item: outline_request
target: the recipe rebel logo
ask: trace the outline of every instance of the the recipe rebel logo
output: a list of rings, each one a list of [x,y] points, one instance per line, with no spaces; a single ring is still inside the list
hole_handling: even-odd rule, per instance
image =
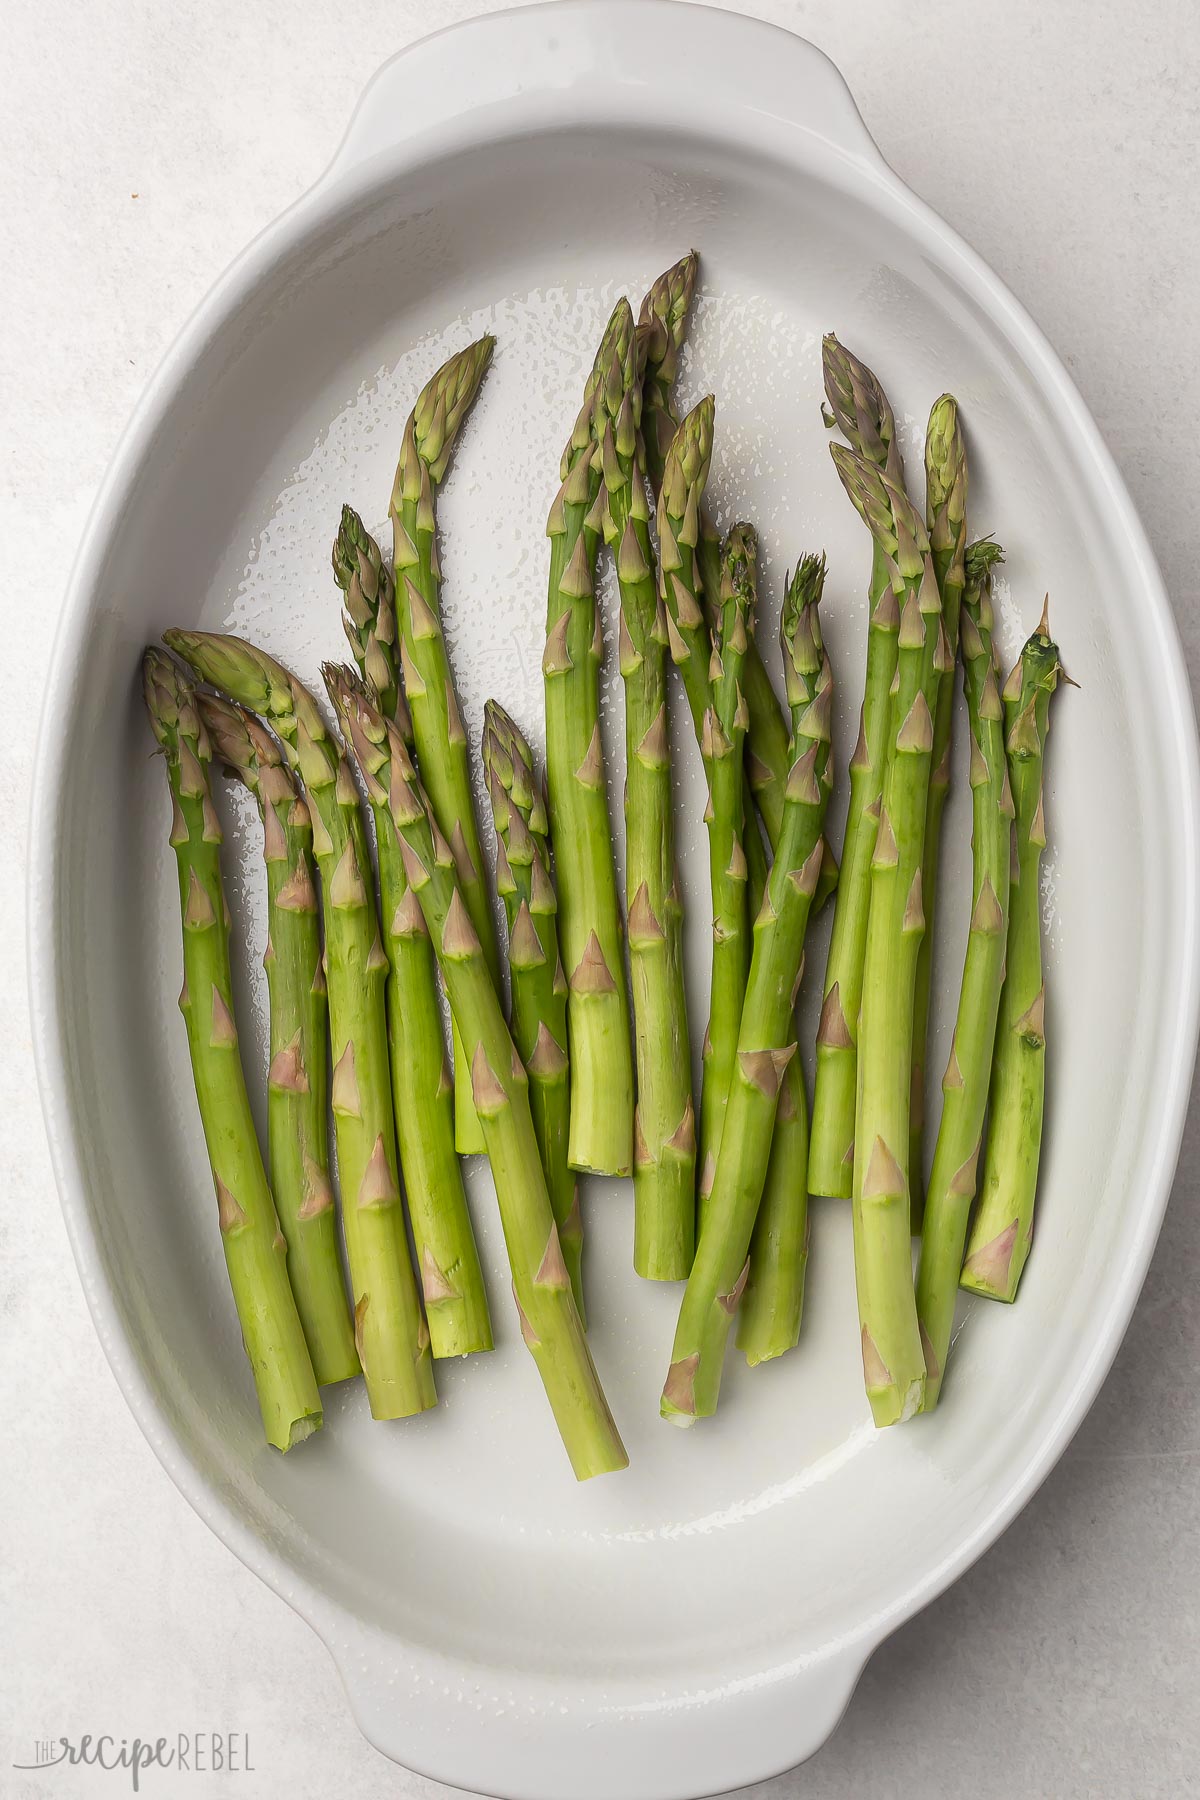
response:
[[[140,1793],[142,1775],[155,1770],[202,1774],[238,1774],[255,1772],[248,1733],[194,1732],[147,1740],[89,1733],[73,1738],[62,1735],[36,1740],[33,1761],[13,1762],[13,1768],[24,1771],[43,1771],[56,1767],[92,1767],[127,1776],[132,1793]]]

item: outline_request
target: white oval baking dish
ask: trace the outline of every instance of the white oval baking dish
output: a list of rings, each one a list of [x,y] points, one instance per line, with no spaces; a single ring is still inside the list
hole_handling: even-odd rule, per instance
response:
[[[30,947],[38,1065],[63,1205],[97,1330],[131,1407],[168,1471],[199,1512],[329,1643],[364,1731],[388,1755],[450,1783],[520,1800],[676,1800],[753,1782],[812,1753],[832,1730],[873,1647],[984,1551],[1046,1475],[1096,1394],[1125,1328],[1153,1247],[1177,1154],[1197,1029],[1198,780],[1195,729],[1175,631],[1154,560],[1120,479],[1057,357],[994,275],[885,167],[836,71],[811,45],[745,18],[656,0],[576,0],[481,19],[421,43],[378,73],[328,173],[220,280],[167,357],[121,444],[78,555],[58,639],[34,801]],[[660,1426],[656,1406],[677,1295],[633,1280],[628,1194],[593,1183],[587,1201],[596,1352],[633,1458],[629,1473],[576,1490],[509,1318],[485,1173],[471,1177],[503,1342],[491,1360],[439,1371],[443,1406],[404,1427],[371,1425],[359,1395],[330,1394],[328,1430],[286,1461],[263,1448],[228,1297],[177,1015],[178,947],[163,790],[135,689],[140,645],[171,622],[243,627],[311,676],[340,637],[325,555],[343,496],[381,526],[403,415],[442,352],[487,325],[498,332],[498,357],[445,499],[447,606],[469,728],[492,689],[538,731],[545,515],[555,460],[596,335],[617,291],[632,292],[695,240],[706,282],[684,388],[720,396],[716,497],[760,522],[775,605],[783,560],[820,541],[831,553],[826,628],[840,683],[839,769],[861,680],[865,536],[838,491],[817,417],[820,331],[831,327],[871,359],[891,389],[915,465],[927,404],[944,385],[958,393],[972,435],[974,519],[1008,544],[1001,641],[1011,655],[1049,587],[1066,660],[1083,689],[1059,701],[1051,757],[1047,916],[1052,1098],[1036,1247],[1016,1310],[977,1306],[965,1323],[939,1414],[876,1436],[861,1393],[847,1213],[819,1204],[801,1350],[753,1374],[731,1362],[720,1418],[685,1436]],[[941,968],[953,1004],[963,919],[947,900]],[[685,875],[703,881],[695,787],[685,784]],[[234,901],[253,915],[259,875],[252,852],[234,871]],[[960,780],[947,893],[966,866]],[[703,977],[705,919],[692,918],[693,975]],[[246,1008],[258,998],[246,952]]]

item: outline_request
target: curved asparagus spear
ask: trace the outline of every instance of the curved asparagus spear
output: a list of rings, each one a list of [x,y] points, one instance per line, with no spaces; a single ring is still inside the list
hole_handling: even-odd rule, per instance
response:
[[[715,1178],[693,1267],[683,1299],[660,1409],[664,1417],[684,1426],[716,1409],[727,1337],[747,1277],[750,1243],[768,1169],[781,1084],[795,1052],[794,1000],[802,966],[804,935],[823,855],[821,838],[827,793],[824,776],[829,754],[830,683],[827,666],[818,680],[818,691],[793,738],[793,765],[788,780],[783,828],[762,906],[754,923],[751,964],[739,1029],[736,1064],[728,1102]]]
[[[411,1265],[399,1189],[384,993],[388,965],[379,934],[364,824],[349,763],[328,730],[310,690],[266,653],[233,636],[171,629],[164,638],[206,680],[270,722],[308,796],[321,889],[333,1062],[332,1101],[342,1213],[354,1307],[356,1341],[374,1417],[405,1417],[436,1404],[429,1335]]]
[[[865,689],[858,740],[849,764],[850,790],[833,924],[824,978],[822,1010],[816,1045],[816,1065],[809,1156],[810,1191],[849,1199],[853,1185],[853,1148],[857,1082],[857,1049],[870,890],[870,872],[888,751],[889,691],[896,671],[899,613],[884,546],[875,539],[870,585]],[[831,415],[853,448],[902,490],[903,471],[892,409],[875,375],[830,334],[823,343],[824,382]]]
[[[787,1065],[781,1085],[769,1164],[751,1244],[748,1277],[739,1312],[737,1343],[752,1366],[785,1353],[799,1341],[809,1240],[808,1117],[803,1072],[797,1055]],[[789,580],[781,621],[781,638],[794,735],[803,743],[819,739],[828,746],[832,696],[830,671],[820,632],[819,605],[825,578],[825,557],[805,556]],[[833,767],[826,747],[818,778],[828,795]],[[821,873],[823,877],[828,847],[823,839]],[[815,913],[821,886],[821,875],[812,901]]]
[[[508,918],[512,1034],[530,1079],[530,1104],[552,1208],[577,1307],[586,1321],[581,1273],[583,1234],[577,1184],[568,1156],[570,1112],[566,981],[559,952],[556,896],[551,875],[548,815],[529,746],[513,720],[495,700],[486,702],[482,753],[497,837],[497,884]]]
[[[651,1280],[684,1280],[694,1254],[696,1145],[682,944],[682,909],[676,877],[666,670],[666,628],[658,597],[640,438],[642,394],[635,334],[618,333],[608,370],[599,383],[592,427],[602,463],[604,536],[615,556],[620,597],[619,663],[625,694],[626,780],[626,894],[637,1094],[634,1121],[634,1268]]]
[[[395,842],[432,939],[469,1063],[474,1101],[484,1129],[510,1262],[522,1335],[535,1360],[576,1475],[580,1479],[624,1467],[627,1459],[592,1361],[571,1286],[549,1198],[529,1102],[528,1079],[507,1025],[461,890],[456,859],[437,826],[397,726],[361,699],[359,703],[381,755],[371,780],[388,798],[376,817]],[[336,687],[338,672],[326,670],[327,680]]]
[[[347,1379],[360,1373],[343,1279],[328,1152],[328,1010],[313,865],[311,819],[274,737],[246,710],[213,694],[199,694],[196,703],[218,760],[255,797],[262,822],[268,905],[268,935],[265,959],[269,994],[268,1136],[270,1181],[288,1248],[288,1273],[319,1386]]]
[[[916,956],[924,924],[921,868],[938,686],[949,666],[938,591],[922,521],[900,489],[866,460],[836,444],[832,450],[844,487],[892,563],[901,604],[896,683],[889,727],[891,746],[870,873],[870,902],[858,1040],[858,1092],[854,1142],[854,1240],[865,1383],[877,1427],[903,1421],[919,1408],[924,1394],[925,1370],[913,1289],[907,1163]]]
[[[572,1064],[570,1155],[573,1167],[623,1176],[631,1172],[633,1153],[633,1074],[621,918],[617,896],[599,720],[599,675],[604,643],[593,590],[602,519],[600,458],[593,440],[593,419],[600,380],[610,377],[614,346],[634,330],[628,302],[622,300],[610,318],[586,386],[584,401],[561,463],[562,484],[546,523],[551,546],[544,673],[546,718],[546,770],[554,838],[559,907],[559,932],[569,984],[570,1055]]]
[[[343,625],[357,664],[378,697],[381,709],[388,718],[396,715],[399,690],[395,581],[392,569],[383,558],[378,543],[366,529],[360,516],[349,505],[343,505],[340,526],[331,552],[334,578],[345,595]]]
[[[936,1406],[949,1347],[970,1211],[974,1198],[1003,975],[1010,883],[1010,842],[1014,810],[1006,757],[1002,707],[995,680],[989,569],[1003,555],[998,544],[985,540],[968,547],[965,557],[961,639],[970,731],[973,826],[972,911],[952,1050],[942,1084],[943,1104],[926,1199],[917,1287],[917,1304],[927,1372],[924,1410]]]
[[[176,853],[183,932],[184,983],[179,1001],[186,1025],[197,1097],[215,1186],[223,1251],[268,1442],[284,1452],[310,1435],[323,1423],[321,1401],[299,1314],[287,1277],[286,1246],[264,1170],[249,1103],[233,1017],[227,914],[219,861],[221,834],[209,788],[210,743],[195,706],[192,687],[175,664],[152,647],[143,658],[143,691],[154,734],[164,754],[172,800],[171,844]]]
[[[486,1291],[454,1139],[451,1094],[433,952],[418,904],[409,888],[403,863],[380,818],[388,802],[375,773],[387,756],[374,705],[367,707],[368,689],[346,670],[330,681],[329,690],[348,749],[362,777],[375,820],[381,913],[389,969],[385,994],[393,1097],[401,1168],[433,1356],[441,1360],[491,1350],[493,1341]],[[402,694],[393,712],[399,732],[408,741],[411,728]]]
[[[1004,690],[1008,757],[1015,808],[1015,856],[1006,961],[990,1086],[988,1137],[979,1201],[969,1239],[960,1285],[971,1291],[1009,1302],[1014,1300],[1030,1247],[1043,1126],[1045,1039],[1040,903],[1040,864],[1046,838],[1044,803],[1044,757],[1051,697],[1064,674],[1057,646],[1049,636],[1048,603],[1038,627],[1027,642]]]
[[[919,1228],[924,1180],[923,1137],[925,1102],[925,1072],[942,818],[949,787],[954,685],[952,677],[941,682],[935,716],[930,789],[922,864],[926,928],[918,954],[914,1015],[910,1133],[908,1164],[914,1230]],[[952,663],[958,656],[960,608],[965,576],[967,466],[956,401],[946,393],[935,402],[929,418],[925,451],[928,528],[933,566],[942,600],[943,624]]]
[[[500,986],[500,962],[474,807],[469,751],[455,693],[440,617],[440,571],[437,548],[436,500],[458,433],[490,363],[495,340],[487,335],[450,358],[432,377],[418,397],[405,429],[391,500],[402,684],[410,710],[417,755],[437,819],[458,860],[464,900],[481,941],[492,978]],[[465,1080],[454,1088],[457,1148],[464,1154],[482,1152],[483,1139]]]

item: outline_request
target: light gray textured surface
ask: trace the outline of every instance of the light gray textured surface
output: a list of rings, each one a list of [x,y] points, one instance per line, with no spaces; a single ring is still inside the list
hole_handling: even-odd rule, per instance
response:
[[[43,1735],[249,1732],[255,1775],[144,1778],[149,1794],[439,1797],[447,1791],[387,1764],[359,1738],[318,1640],[213,1539],[174,1492],[133,1425],[97,1348],[67,1247],[44,1147],[30,1064],[23,966],[23,844],[40,679],[70,554],[119,430],[162,350],[201,293],[251,234],[307,185],[328,158],[366,75],[404,41],[482,8],[472,0],[393,5],[343,0],[306,11],[270,0],[116,0],[81,19],[75,0],[8,0],[0,101],[3,158],[0,407],[7,429],[0,523],[10,674],[0,728],[0,813],[9,849],[0,877],[0,1000],[13,1050],[0,1067],[0,1356],[7,1379],[0,1507],[7,1529],[0,1581],[0,1794],[125,1792],[125,1776],[88,1771],[16,1774]],[[926,0],[923,5],[757,2],[751,10],[810,36],[839,62],[886,156],[995,265],[1057,343],[1104,430],[1146,519],[1182,624],[1195,688],[1200,675],[1200,606],[1193,555],[1200,532],[1200,355],[1195,272],[1200,263],[1200,30],[1191,0],[1142,5]],[[1197,1477],[1200,1460],[1200,1236],[1194,1120],[1160,1247],[1128,1339],[1098,1405],[1062,1464],[1024,1516],[965,1579],[875,1656],[837,1736],[807,1768],[753,1790],[756,1800],[884,1800],[907,1794],[1170,1800],[1195,1789],[1200,1758]]]

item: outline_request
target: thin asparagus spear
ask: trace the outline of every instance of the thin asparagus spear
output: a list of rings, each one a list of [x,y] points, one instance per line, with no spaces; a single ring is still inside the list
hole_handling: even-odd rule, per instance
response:
[[[924,927],[921,866],[938,686],[950,667],[941,617],[941,603],[922,520],[903,494],[882,471],[854,452],[835,444],[831,449],[844,487],[896,570],[893,580],[900,607],[897,672],[889,729],[891,745],[870,872],[870,903],[859,1026],[853,1196],[855,1257],[865,1383],[877,1427],[905,1420],[921,1406],[926,1375],[913,1290],[907,1162],[916,953]]]
[[[620,597],[619,665],[624,687],[627,770],[625,793],[626,847],[626,895],[637,1092],[634,1122],[634,1270],[652,1281],[686,1279],[694,1255],[696,1143],[682,946],[682,906],[676,877],[666,670],[666,623],[659,604],[640,437],[642,394],[635,333],[630,329],[616,336],[609,369],[599,381],[592,428],[602,464],[604,537],[615,557]]]
[[[434,956],[419,905],[409,889],[403,863],[380,819],[388,799],[375,778],[376,767],[388,758],[375,723],[376,711],[361,704],[370,691],[345,671],[329,689],[349,752],[360,772],[376,824],[380,903],[389,969],[385,994],[393,1097],[400,1162],[433,1356],[439,1360],[491,1350],[493,1341],[486,1291],[454,1139],[452,1105]],[[402,693],[398,694],[392,715],[407,743],[412,731]]]
[[[484,1129],[510,1262],[522,1335],[535,1360],[576,1475],[580,1479],[625,1467],[627,1459],[592,1361],[557,1232],[529,1104],[528,1079],[505,1021],[478,937],[465,906],[454,853],[442,836],[395,722],[385,721],[365,698],[358,703],[383,754],[371,777],[388,799],[378,818],[394,839],[433,942],[469,1063],[475,1104]],[[327,681],[337,686],[337,671],[326,670]]]
[[[698,253],[693,249],[655,280],[641,302],[637,325],[637,350],[642,373],[642,406],[641,423],[647,474],[656,500],[661,488],[665,458],[679,424],[672,397],[678,369],[679,354],[686,339],[699,262]]]
[[[787,786],[783,827],[763,903],[754,923],[751,964],[739,1029],[737,1058],[714,1180],[695,1261],[683,1299],[660,1410],[670,1421],[684,1426],[715,1411],[728,1332],[747,1278],[751,1239],[770,1160],[781,1082],[795,1053],[794,1003],[802,966],[804,935],[822,860],[822,827],[828,795],[824,775],[829,753],[830,674],[826,663],[818,679],[816,696],[802,716],[793,739],[793,760]]]
[[[809,1241],[808,1180],[808,1115],[803,1073],[798,1055],[787,1064],[781,1086],[769,1165],[751,1243],[748,1277],[739,1312],[737,1343],[752,1366],[785,1353],[797,1344],[802,1314]],[[793,733],[803,741],[813,739],[824,729],[826,746],[832,695],[829,667],[822,642],[818,611],[825,578],[825,557],[806,556],[789,580],[780,624]],[[818,777],[827,793],[832,781],[832,765],[827,748]],[[822,881],[819,875],[812,905],[815,911]],[[823,839],[821,870],[824,874],[827,846]]]
[[[395,581],[393,571],[382,555],[378,544],[359,516],[349,505],[343,505],[339,531],[334,541],[332,559],[334,578],[345,595],[343,625],[357,664],[377,696],[381,709],[388,718],[396,715],[399,691]]]
[[[333,1060],[332,1101],[342,1213],[354,1307],[356,1341],[374,1417],[384,1419],[408,1416],[436,1404],[429,1335],[410,1259],[399,1190],[384,991],[388,965],[379,934],[364,823],[349,763],[327,728],[312,693],[274,659],[237,637],[172,629],[164,638],[205,679],[269,721],[308,797],[321,890]]]
[[[961,641],[970,730],[973,825],[973,904],[952,1050],[942,1084],[943,1103],[926,1200],[917,1285],[917,1305],[927,1370],[924,1411],[937,1404],[949,1346],[970,1212],[975,1191],[1003,975],[1010,882],[1010,844],[1014,806],[1009,780],[1002,707],[995,680],[989,567],[1003,556],[999,545],[984,539],[966,550],[962,600]]]
[[[530,1079],[530,1104],[551,1204],[579,1313],[586,1322],[581,1271],[583,1233],[577,1183],[568,1155],[570,1111],[568,1045],[567,986],[559,952],[556,896],[552,878],[548,817],[543,793],[535,775],[532,751],[512,719],[495,700],[486,702],[482,752],[497,837],[497,883],[508,917],[512,1034]]]
[[[873,549],[865,687],[859,735],[849,766],[850,791],[833,925],[824,979],[822,1010],[816,1045],[816,1066],[809,1157],[809,1184],[813,1193],[845,1198],[852,1196],[859,1022],[870,891],[870,873],[889,746],[890,687],[896,672],[899,613],[884,549],[876,539]],[[903,471],[892,409],[875,375],[830,334],[823,343],[824,382],[831,415],[853,448],[903,490]]]
[[[1004,690],[1008,757],[1015,808],[1015,854],[1004,985],[1001,998],[990,1087],[988,1138],[979,1200],[970,1235],[960,1284],[967,1290],[1012,1303],[1030,1250],[1043,1125],[1045,1061],[1044,982],[1041,941],[1040,868],[1046,837],[1044,802],[1044,758],[1051,697],[1064,674],[1057,645],[1049,638],[1048,603],[1038,627],[1028,640]]]
[[[604,642],[593,589],[603,513],[600,460],[592,432],[599,383],[610,375],[613,347],[634,329],[628,301],[620,301],[609,320],[585,389],[585,399],[561,462],[562,483],[546,523],[551,545],[545,655],[546,765],[559,900],[559,932],[568,976],[571,1083],[570,1159],[574,1168],[619,1175],[631,1173],[633,1154],[633,1072],[622,929],[612,849],[599,718],[599,676]]]
[[[406,425],[391,501],[395,574],[395,599],[399,625],[402,686],[410,709],[417,755],[439,825],[457,856],[465,903],[483,946],[488,969],[499,988],[500,962],[474,807],[469,751],[456,696],[441,623],[436,501],[458,434],[490,363],[495,340],[487,335],[450,358],[424,386]],[[462,1154],[482,1153],[484,1142],[467,1081],[459,1081],[454,1096],[457,1147]],[[463,1068],[456,1050],[455,1067]]]
[[[924,1185],[923,1136],[925,1105],[925,1070],[940,854],[941,823],[950,782],[950,758],[954,703],[954,680],[941,681],[935,717],[930,789],[922,863],[925,927],[918,954],[914,1015],[910,1133],[908,1160],[913,1230],[919,1229]],[[960,608],[965,575],[967,463],[955,399],[946,393],[933,404],[928,424],[925,453],[928,528],[934,572],[942,599],[943,623],[951,660],[958,658]]]
[[[301,1322],[288,1280],[285,1243],[265,1174],[246,1089],[233,1014],[227,912],[219,861],[221,834],[209,787],[210,744],[195,705],[192,686],[170,659],[151,647],[143,658],[143,691],[153,731],[164,754],[172,799],[171,843],[176,853],[182,921],[184,976],[180,1004],[186,1025],[196,1092],[215,1186],[223,1251],[268,1443],[284,1452],[311,1435],[322,1424],[322,1405]]]
[[[312,830],[308,809],[285,765],[278,743],[251,714],[213,694],[197,695],[198,710],[219,762],[254,795],[262,821],[268,904],[268,938],[265,958],[269,995],[268,1137],[270,1181],[288,1248],[288,1273],[319,1386],[350,1378],[361,1372],[343,1280],[328,1151],[328,1008],[320,939],[319,908],[312,862]]]

